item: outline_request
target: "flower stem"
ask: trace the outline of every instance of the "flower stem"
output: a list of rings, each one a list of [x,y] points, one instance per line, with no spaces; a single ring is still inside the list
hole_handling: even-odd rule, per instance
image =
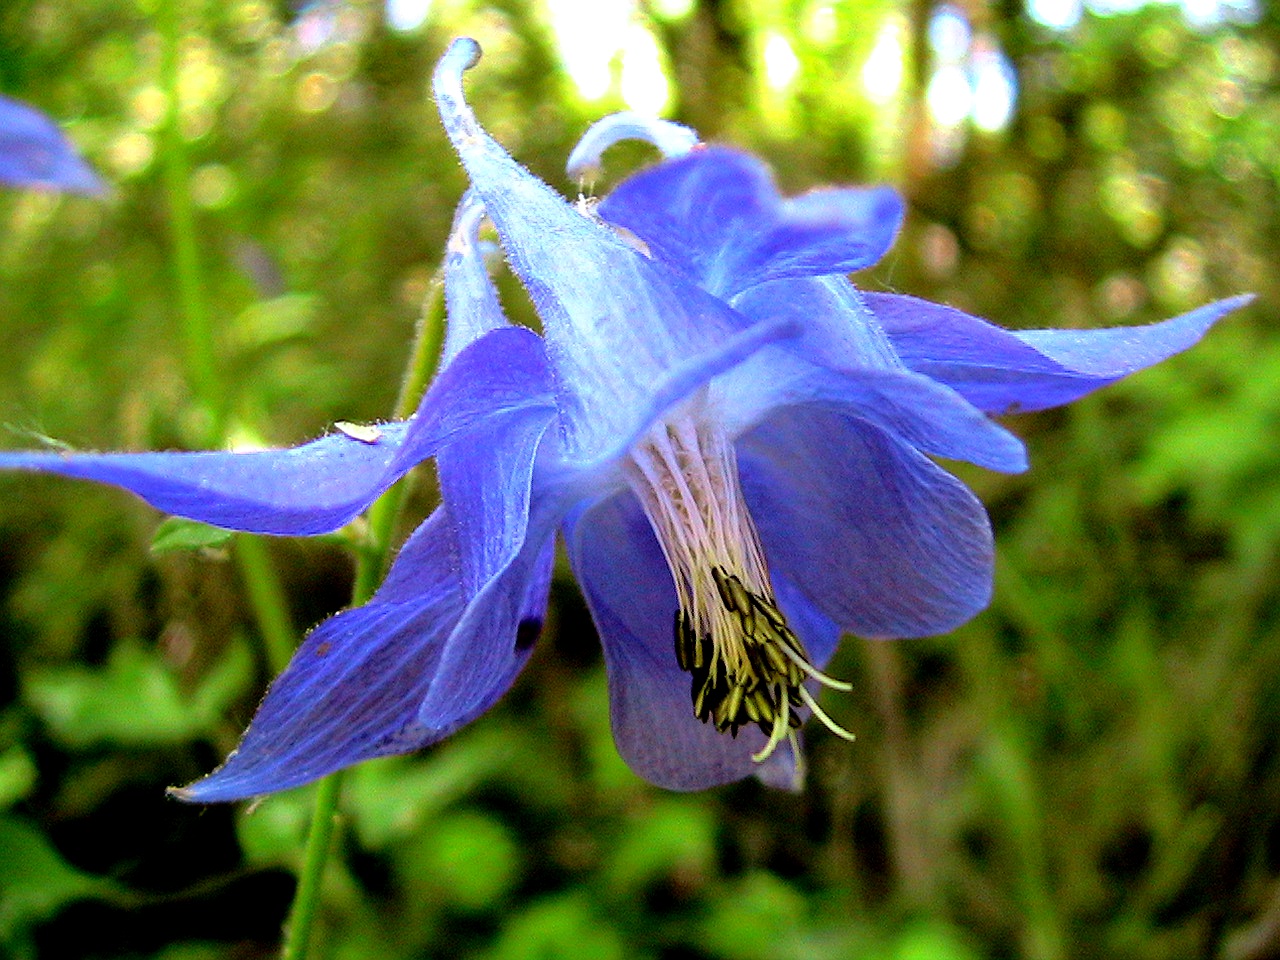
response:
[[[287,666],[297,645],[296,635],[284,591],[262,539],[251,535],[240,535],[235,538],[234,553],[262,641],[268,664],[273,673],[279,673]]]
[[[335,773],[319,781],[313,809],[313,814],[297,888],[285,929],[285,936],[280,960],[304,960],[309,948],[310,936],[320,899],[319,894],[337,815],[337,808],[342,778],[341,773]]]
[[[339,771],[319,781],[299,883],[287,923],[281,960],[306,960],[319,899],[321,885],[336,821],[342,775]],[[390,558],[393,531],[408,490],[409,475],[390,488],[369,508],[367,542],[357,553],[352,605],[362,605],[371,598],[381,580]],[[443,302],[441,281],[437,274],[422,311],[394,412],[395,419],[407,419],[416,407],[422,393],[435,371],[443,332]]]

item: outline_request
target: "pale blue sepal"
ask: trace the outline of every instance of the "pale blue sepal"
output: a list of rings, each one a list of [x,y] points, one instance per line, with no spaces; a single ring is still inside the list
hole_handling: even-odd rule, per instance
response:
[[[1017,473],[1027,470],[1026,450],[1021,440],[977,409],[955,391],[911,370],[859,369],[833,369],[813,364],[791,351],[776,346],[764,348],[713,382],[710,398],[728,435],[740,436],[782,408],[810,406],[832,410],[857,417],[932,455],[969,462],[1000,472]]]
[[[792,318],[800,329],[799,337],[793,346],[813,363],[837,369],[865,369],[904,370],[904,365],[885,330],[864,303],[862,294],[844,276],[779,280],[753,287],[733,299],[730,304],[747,319],[758,322],[767,318]]]
[[[476,61],[480,52],[473,40],[455,40],[435,72],[435,94],[445,128],[498,230],[513,270],[522,279],[541,317],[556,384],[566,455],[577,461],[593,460],[634,429],[657,381],[690,358],[715,349],[744,324],[726,305],[628,246],[613,229],[579,211],[518,165],[480,126],[462,96],[462,72]]]
[[[275,535],[302,536],[330,532],[349,522],[408,470],[493,418],[524,410],[554,411],[541,339],[527,329],[509,328],[491,331],[465,349],[433,383],[412,420],[378,425],[367,440],[339,433],[293,448],[250,452],[108,453],[0,452],[0,470],[26,470],[92,480],[125,488],[164,512],[235,530]]]
[[[385,582],[368,604],[338,613],[308,634],[286,670],[272,685],[239,746],[218,770],[189,786],[171,791],[179,799],[202,803],[240,800],[300,785],[362,760],[410,752],[443,738],[484,712],[506,691],[530,655],[546,609],[553,554],[547,547],[535,558],[516,604],[518,619],[504,639],[511,652],[501,670],[475,674],[469,678],[471,693],[468,712],[433,716],[431,725],[420,721],[421,706],[436,675],[443,652],[466,607],[456,574],[457,554],[447,508],[441,507],[417,530],[401,550]]]
[[[719,346],[675,366],[654,386],[634,420],[630,431],[619,438],[592,462],[577,465],[586,470],[615,462],[625,456],[642,436],[662,417],[700,387],[721,375],[729,375],[765,347],[783,343],[799,334],[799,326],[790,318],[785,317],[757,323],[728,338]]]
[[[467,190],[457,208],[444,257],[444,288],[447,310],[446,335],[440,363],[441,368],[445,367],[467,346],[491,330],[509,326],[488,271],[485,253],[477,235],[485,214],[483,203],[473,190]]]
[[[619,112],[602,118],[591,125],[573,149],[566,164],[566,172],[571,179],[588,179],[596,175],[603,153],[616,143],[626,140],[639,140],[650,143],[666,158],[681,156],[693,149],[699,142],[698,134],[690,128],[671,121],[630,112]]]
[[[509,560],[475,591],[464,613],[445,644],[429,688],[418,710],[419,723],[428,728],[448,728],[461,716],[472,716],[488,702],[494,685],[508,686],[520,669],[528,652],[520,641],[519,625],[529,617],[531,587],[545,580],[545,570],[556,527],[569,507],[556,493],[533,490],[527,520],[520,533],[519,542],[505,545]]]
[[[494,418],[474,430],[465,441],[441,450],[436,459],[442,499],[449,506],[459,550],[459,573],[465,597],[470,600],[511,562],[524,543],[534,462],[539,445],[553,419],[554,412],[543,408],[530,408]]]
[[[240,800],[300,785],[365,759],[404,752],[423,746],[451,731],[425,728],[417,720],[418,709],[429,686],[442,649],[464,606],[454,569],[455,545],[445,509],[438,509],[405,544],[386,583],[367,605],[338,613],[311,632],[269,690],[238,747],[214,773],[170,793],[184,800],[203,803]]]

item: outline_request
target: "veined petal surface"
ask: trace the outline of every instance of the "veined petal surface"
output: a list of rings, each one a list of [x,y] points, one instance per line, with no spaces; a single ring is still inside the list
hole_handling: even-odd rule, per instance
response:
[[[528,519],[518,541],[506,544],[508,558],[469,598],[468,606],[446,642],[430,686],[419,708],[418,721],[427,728],[452,728],[457,718],[474,716],[486,709],[512,682],[526,660],[544,619],[554,552],[554,532],[564,513],[564,504],[554,496],[538,496],[536,491],[531,498]]]
[[[491,330],[509,326],[488,271],[477,233],[485,215],[483,203],[475,192],[468,189],[456,210],[453,225],[446,248],[444,266],[444,288],[447,310],[447,323],[440,367],[447,367],[462,350]]]
[[[608,676],[613,733],[618,750],[631,769],[650,782],[672,790],[693,791],[739,780],[757,771],[750,755],[761,750],[767,741],[757,728],[742,729],[736,739],[720,733],[694,716],[690,695],[691,676],[680,669],[673,651],[673,624],[678,602],[667,562],[638,501],[628,490],[591,506],[571,521],[565,534],[571,561],[603,643]]]
[[[480,641],[505,650],[500,669],[475,669],[467,679],[466,704],[456,713],[434,708],[424,720],[424,707],[441,672],[442,659],[470,611],[492,604],[492,591],[468,602],[458,574],[458,546],[447,506],[440,507],[406,542],[382,587],[367,605],[339,612],[309,634],[283,674],[272,685],[237,750],[213,774],[174,793],[182,799],[198,802],[234,801],[301,785],[363,760],[409,752],[438,741],[486,711],[509,688],[530,655],[545,615],[553,558],[550,541],[530,554],[531,562],[503,584],[513,588],[515,616],[503,636],[481,637]]]
[[[794,348],[814,364],[834,369],[902,371],[906,369],[887,333],[863,301],[863,295],[844,276],[780,280],[758,285],[733,298],[733,307],[751,322],[787,318],[795,323],[799,332]]]
[[[905,365],[948,385],[983,410],[996,413],[1038,410],[1065,404],[1193,346],[1218,319],[1252,301],[1252,296],[1240,296],[1211,303],[1171,319],[1146,326],[1072,330],[1009,331],[955,309],[906,295],[864,293],[866,304],[882,325]]]
[[[771,569],[780,571],[834,624],[865,637],[911,637],[943,633],[965,622],[986,606],[991,594],[993,559],[992,536],[984,507],[964,485],[893,434],[846,415],[801,406],[776,413],[737,443],[741,484]]]
[[[213,774],[176,792],[182,799],[203,802],[238,800],[299,785],[364,759],[410,751],[442,737],[452,730],[423,727],[417,717],[445,643],[464,607],[455,567],[456,551],[452,527],[442,507],[426,521],[402,548],[387,583],[367,605],[338,613],[309,634],[283,674],[272,685],[236,752]],[[459,717],[453,728],[467,722]]]
[[[1016,473],[1027,469],[1026,448],[1016,436],[990,419],[950,388],[911,370],[857,369],[841,370],[813,364],[787,350],[767,346],[715,381],[712,394],[724,427],[731,436],[739,436],[770,417],[778,409],[796,406],[840,412],[871,424],[928,454],[965,461],[1001,472]]]
[[[504,416],[492,418],[469,433],[467,438],[441,451],[436,460],[443,501],[449,506],[459,550],[459,573],[465,596],[470,600],[511,563],[524,543],[529,516],[532,476],[538,448],[554,416],[554,411],[539,407],[515,410]]]

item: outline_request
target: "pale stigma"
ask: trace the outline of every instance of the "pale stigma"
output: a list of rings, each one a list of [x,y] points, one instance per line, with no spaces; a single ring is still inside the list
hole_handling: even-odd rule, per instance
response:
[[[801,725],[799,710],[807,706],[830,730],[847,739],[853,739],[820,709],[803,683],[811,679],[835,689],[851,689],[819,672],[778,608],[756,530],[741,491],[733,446],[705,411],[705,400],[699,396],[652,429],[632,450],[627,467],[629,483],[638,495],[670,566],[679,604],[674,623],[675,656],[681,668],[690,674],[693,709],[697,718],[735,736],[740,728],[755,723],[770,740],[753,758],[762,762]]]

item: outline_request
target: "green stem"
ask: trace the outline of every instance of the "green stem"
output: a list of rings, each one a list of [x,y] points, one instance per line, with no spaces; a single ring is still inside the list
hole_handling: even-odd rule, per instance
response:
[[[304,960],[308,951],[311,931],[320,900],[319,894],[337,817],[337,807],[341,784],[341,773],[335,773],[319,781],[314,807],[312,820],[297,888],[286,927],[280,960]]]
[[[241,535],[236,538],[233,551],[265,650],[268,664],[272,672],[278,674],[287,666],[296,647],[296,636],[284,591],[263,540],[253,535]]]
[[[336,821],[342,774],[338,772],[320,780],[314,804],[311,825],[296,893],[287,923],[281,960],[306,960],[319,901],[321,886]],[[368,528],[366,543],[357,553],[352,605],[362,605],[371,598],[381,580],[391,554],[392,534],[408,489],[409,477],[394,485],[371,506],[367,516]],[[443,330],[441,284],[437,275],[419,321],[394,413],[396,419],[406,419],[414,410],[422,393],[435,371]]]
[[[444,328],[443,269],[438,269],[432,278],[415,330],[414,339],[393,412],[394,418],[400,420],[408,419],[414,412],[436,370],[443,339]]]

